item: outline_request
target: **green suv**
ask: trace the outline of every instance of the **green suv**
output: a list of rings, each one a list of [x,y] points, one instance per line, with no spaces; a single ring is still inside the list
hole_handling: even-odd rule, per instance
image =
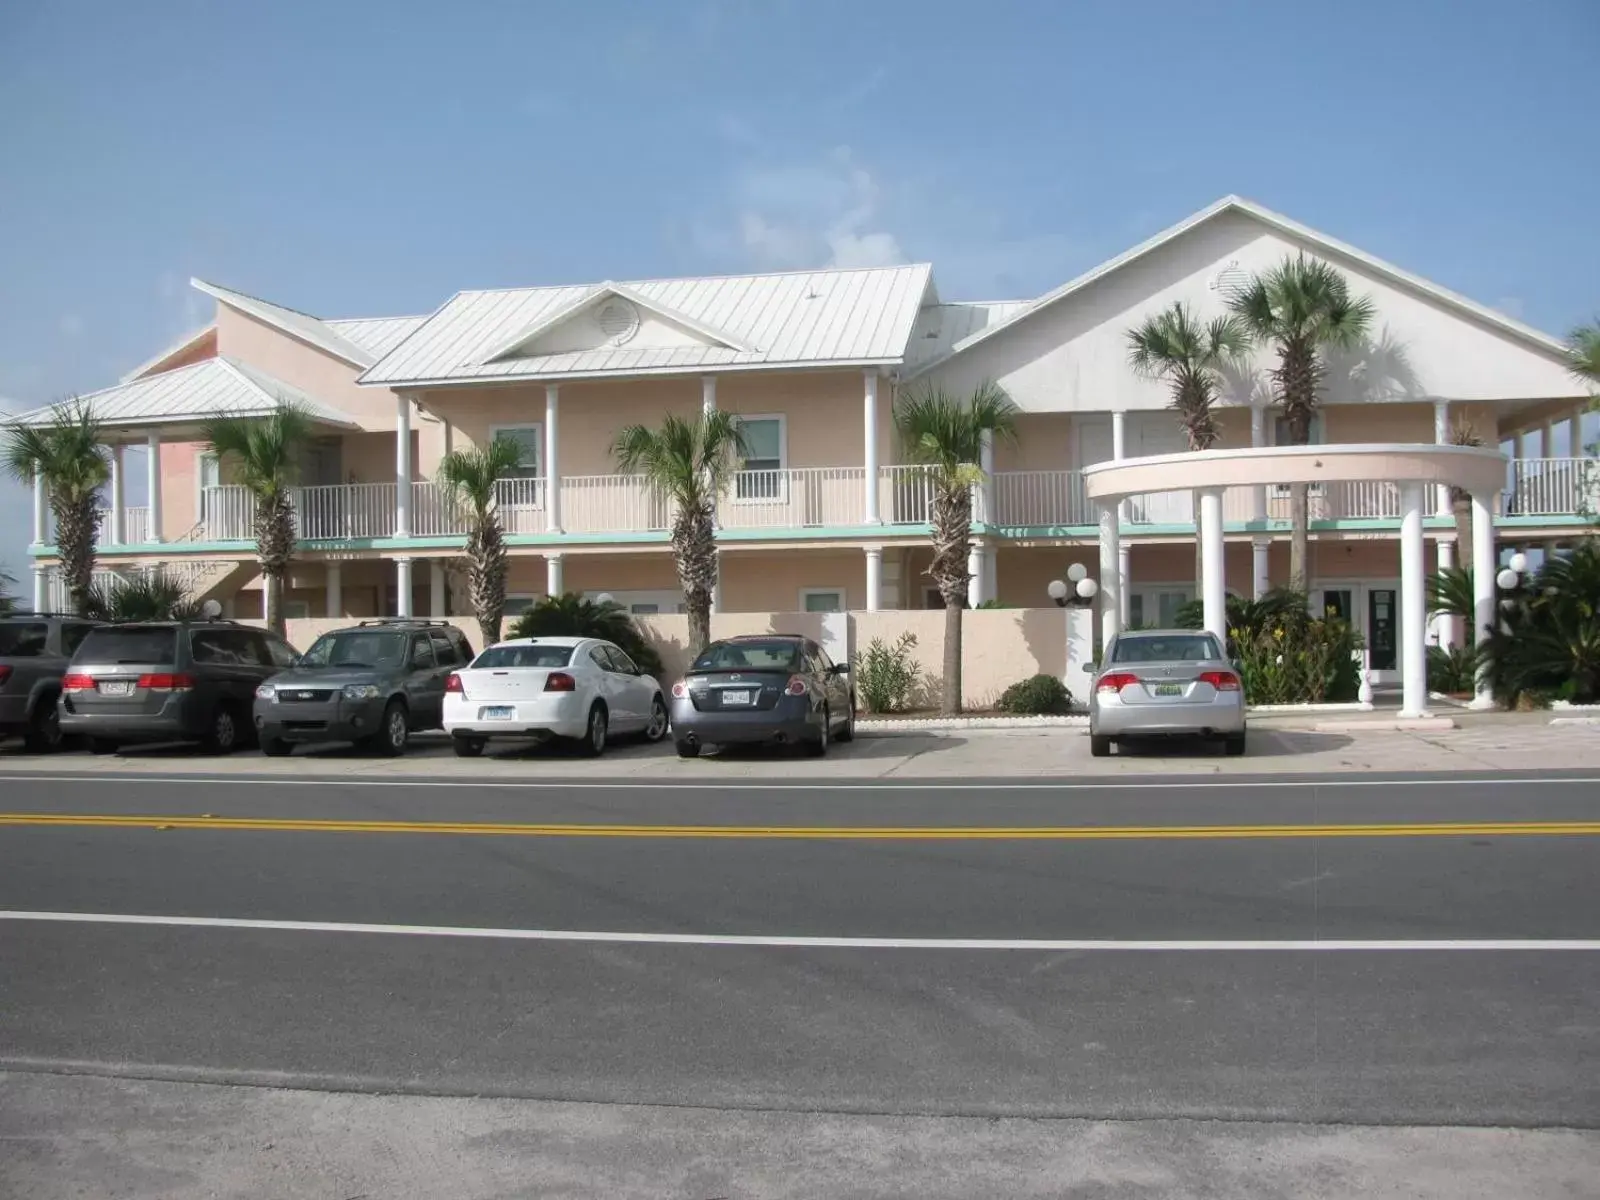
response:
[[[446,681],[453,670],[470,662],[475,655],[463,631],[445,622],[403,618],[369,620],[321,635],[290,669],[273,675],[255,690],[254,722],[262,751],[269,756],[289,755],[294,744],[352,742],[392,756],[405,752],[411,731],[441,728]]]

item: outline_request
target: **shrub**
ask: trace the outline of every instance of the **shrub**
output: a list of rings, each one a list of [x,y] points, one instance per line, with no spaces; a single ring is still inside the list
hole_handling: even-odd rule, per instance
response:
[[[644,637],[626,609],[614,601],[597,602],[572,593],[565,593],[559,596],[547,596],[515,620],[510,637],[587,637],[610,641],[626,652],[645,674],[659,676],[663,669],[659,653]]]
[[[1451,695],[1473,692],[1481,656],[1474,645],[1448,647],[1430,646],[1427,651],[1427,683],[1430,691]]]
[[[183,584],[159,568],[116,579],[107,586],[96,584],[91,587],[82,614],[92,619],[110,622],[126,622],[198,619],[201,615],[199,603],[192,600]]]
[[[910,654],[917,644],[915,635],[906,631],[891,647],[881,639],[873,639],[863,651],[858,652],[852,665],[853,682],[859,703],[869,714],[901,711],[909,707],[922,680],[920,670]]]
[[[1358,697],[1360,676],[1355,654],[1363,645],[1353,626],[1330,612],[1318,618],[1310,615],[1307,594],[1288,588],[1278,588],[1253,601],[1228,597],[1228,653],[1239,665],[1248,702],[1255,704],[1348,702]],[[1197,607],[1189,604],[1180,614],[1180,621],[1190,628],[1199,628]]]
[[[1496,698],[1506,706],[1518,706],[1526,699],[1539,704],[1555,699],[1587,704],[1600,700],[1600,538],[1590,537],[1578,543],[1567,555],[1549,555],[1531,579],[1510,596],[1511,603],[1500,608],[1500,620],[1487,645],[1491,680]]]
[[[1072,695],[1058,677],[1045,674],[1038,674],[1009,686],[996,703],[997,711],[1020,715],[1066,715],[1072,712]]]

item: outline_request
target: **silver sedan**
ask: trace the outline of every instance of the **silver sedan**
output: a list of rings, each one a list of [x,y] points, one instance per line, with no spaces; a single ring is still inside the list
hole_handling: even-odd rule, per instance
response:
[[[1211,633],[1191,630],[1140,630],[1114,635],[1104,649],[1102,662],[1087,669],[1095,673],[1090,702],[1090,739],[1092,756],[1108,756],[1113,745],[1134,738],[1192,735],[1221,740],[1228,755],[1243,755],[1246,748],[1245,699],[1240,674]]]

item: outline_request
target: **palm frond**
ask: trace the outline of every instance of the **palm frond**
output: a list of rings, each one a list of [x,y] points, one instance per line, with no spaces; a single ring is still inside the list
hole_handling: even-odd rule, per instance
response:
[[[453,451],[442,458],[435,469],[435,480],[469,506],[475,516],[480,518],[491,509],[495,501],[498,482],[518,470],[522,460],[522,449],[513,439],[497,436],[484,446]]]
[[[7,472],[25,484],[37,476],[42,476],[51,495],[72,504],[91,497],[110,480],[109,452],[102,442],[102,430],[90,407],[81,401],[73,400],[55,406],[49,423],[42,425],[13,425],[5,431],[3,458]]]
[[[202,425],[202,438],[208,451],[230,467],[236,480],[259,501],[280,498],[296,485],[301,451],[314,434],[314,421],[307,409],[295,402],[281,400],[272,413],[263,417],[215,416]]]
[[[1193,450],[1209,449],[1220,434],[1213,409],[1222,387],[1224,368],[1238,367],[1251,342],[1245,322],[1236,315],[1220,316],[1204,323],[1180,300],[1126,333],[1130,365],[1139,375],[1168,382],[1172,399],[1170,406],[1177,414]]]
[[[713,410],[688,420],[668,413],[658,430],[638,424],[621,429],[611,448],[620,473],[642,475],[681,510],[712,508],[748,455],[748,446],[737,415],[723,410]]]
[[[108,586],[96,585],[91,588],[82,614],[96,620],[115,622],[178,620],[193,620],[200,616],[200,604],[191,598],[183,583],[159,569],[149,572],[141,572],[111,582]]]
[[[910,461],[934,467],[949,483],[970,482],[972,469],[980,461],[985,436],[1012,441],[1016,435],[1017,406],[997,384],[983,383],[967,396],[959,396],[933,384],[916,389],[895,406],[895,422]]]
[[[1576,377],[1592,385],[1600,383],[1600,316],[1594,322],[1575,328],[1567,337],[1568,362],[1569,368]]]

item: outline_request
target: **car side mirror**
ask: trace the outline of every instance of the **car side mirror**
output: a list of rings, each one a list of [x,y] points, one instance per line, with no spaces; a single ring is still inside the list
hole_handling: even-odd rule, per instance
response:
[[[829,672],[832,675],[841,676],[848,675],[850,671],[850,667],[848,663],[838,663],[832,665]]]
[[[1094,662],[1089,662],[1083,665],[1085,673],[1094,674],[1097,669],[1097,664]]]

